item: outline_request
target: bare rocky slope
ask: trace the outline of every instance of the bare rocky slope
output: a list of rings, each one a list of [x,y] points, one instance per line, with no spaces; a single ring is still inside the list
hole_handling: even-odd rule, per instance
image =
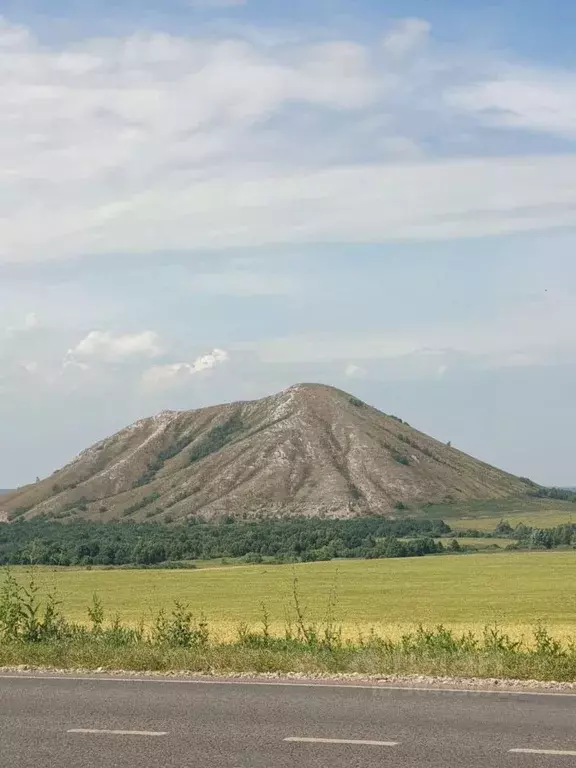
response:
[[[77,458],[47,479],[13,492],[0,500],[0,516],[7,518],[45,516],[61,519],[79,516],[94,519],[174,520],[191,516],[211,518],[227,515],[250,518],[265,515],[325,515],[337,517],[374,513],[397,515],[402,503],[413,508],[432,502],[498,498],[524,495],[531,487],[527,482],[474,459],[419,432],[397,418],[378,411],[345,392],[323,385],[301,384],[261,400],[228,404],[190,411],[167,411],[140,421],[85,450]]]

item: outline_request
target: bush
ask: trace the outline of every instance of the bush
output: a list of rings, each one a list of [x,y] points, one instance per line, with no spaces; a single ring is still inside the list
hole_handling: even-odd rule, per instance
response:
[[[187,606],[177,601],[170,615],[168,617],[162,609],[156,619],[152,637],[152,642],[156,645],[180,648],[205,647],[209,640],[209,631],[207,623],[203,617],[196,621]]]
[[[263,558],[261,554],[257,552],[250,552],[245,555],[243,559],[245,563],[254,564],[259,564],[263,562]]]
[[[44,598],[42,607],[39,592],[39,588],[32,577],[26,587],[22,585],[8,572],[4,579],[0,593],[0,637],[3,642],[12,642],[21,641],[27,643],[45,642],[64,635],[66,628],[66,623],[59,609],[59,605],[54,592],[49,592]]]
[[[494,535],[504,537],[510,536],[514,534],[514,531],[512,527],[507,521],[501,520],[495,528],[494,531]]]

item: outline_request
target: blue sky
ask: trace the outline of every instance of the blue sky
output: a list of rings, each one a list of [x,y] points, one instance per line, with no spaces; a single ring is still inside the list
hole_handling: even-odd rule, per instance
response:
[[[263,27],[298,24],[327,30],[354,24],[358,28],[369,29],[392,18],[411,17],[425,18],[437,27],[437,38],[448,41],[457,41],[467,38],[513,49],[522,54],[545,59],[574,57],[570,25],[576,21],[576,10],[570,0],[491,0],[475,4],[463,3],[459,0],[405,0],[401,2],[382,2],[378,0],[294,0],[288,3],[277,0],[249,0],[245,2],[189,2],[185,0],[124,0],[120,2],[107,0],[4,0],[2,8],[6,17],[31,23],[41,18],[43,24],[65,23],[68,27],[103,29],[110,25],[143,26],[150,20],[174,31],[181,31],[183,24],[192,27],[200,22],[220,23],[231,21]]]
[[[393,3],[326,0],[286,3],[261,0],[127,0],[117,3],[88,0],[5,0],[0,7],[0,394],[0,487],[10,487],[49,473],[87,445],[138,418],[165,408],[194,408],[220,401],[264,396],[298,381],[321,381],[339,386],[480,458],[547,484],[575,484],[576,282],[576,59],[572,38],[576,13],[574,3],[508,0],[472,5],[451,0]]]

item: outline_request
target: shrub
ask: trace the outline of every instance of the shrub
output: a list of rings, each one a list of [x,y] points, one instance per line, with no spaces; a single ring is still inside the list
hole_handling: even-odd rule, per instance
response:
[[[161,646],[188,648],[197,647],[205,647],[209,640],[209,631],[207,622],[202,616],[197,622],[187,606],[177,601],[169,617],[162,609],[156,619],[152,641]]]
[[[511,525],[507,521],[501,520],[495,528],[494,531],[494,535],[501,536],[505,537],[513,535],[514,531]]]
[[[160,494],[156,491],[145,496],[140,500],[131,505],[125,509],[122,513],[123,516],[127,516],[144,508],[149,505],[153,503],[160,498]]]
[[[240,418],[239,414],[235,414],[222,424],[216,426],[211,429],[198,445],[193,448],[189,456],[189,462],[194,463],[210,455],[219,451],[230,442],[240,433],[244,430],[244,426]]]
[[[26,514],[29,510],[33,508],[31,504],[30,506],[24,506],[18,507],[8,513],[8,519],[11,521],[16,519]]]
[[[244,557],[244,562],[251,564],[259,564],[263,562],[263,558],[261,554],[257,552],[248,552]]]

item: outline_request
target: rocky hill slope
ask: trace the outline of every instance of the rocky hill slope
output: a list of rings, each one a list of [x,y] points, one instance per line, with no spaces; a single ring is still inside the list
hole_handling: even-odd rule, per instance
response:
[[[263,515],[325,515],[342,517],[371,513],[396,514],[403,506],[421,506],[428,502],[519,496],[531,488],[526,482],[474,459],[419,432],[397,418],[378,411],[345,392],[323,385],[301,384],[261,400],[228,404],[191,411],[168,411],[140,421],[82,452],[77,458],[49,478],[9,494],[0,501],[0,514],[11,519],[43,515],[63,519],[80,516],[92,519],[174,520],[191,516],[211,518],[227,515],[248,518]]]

